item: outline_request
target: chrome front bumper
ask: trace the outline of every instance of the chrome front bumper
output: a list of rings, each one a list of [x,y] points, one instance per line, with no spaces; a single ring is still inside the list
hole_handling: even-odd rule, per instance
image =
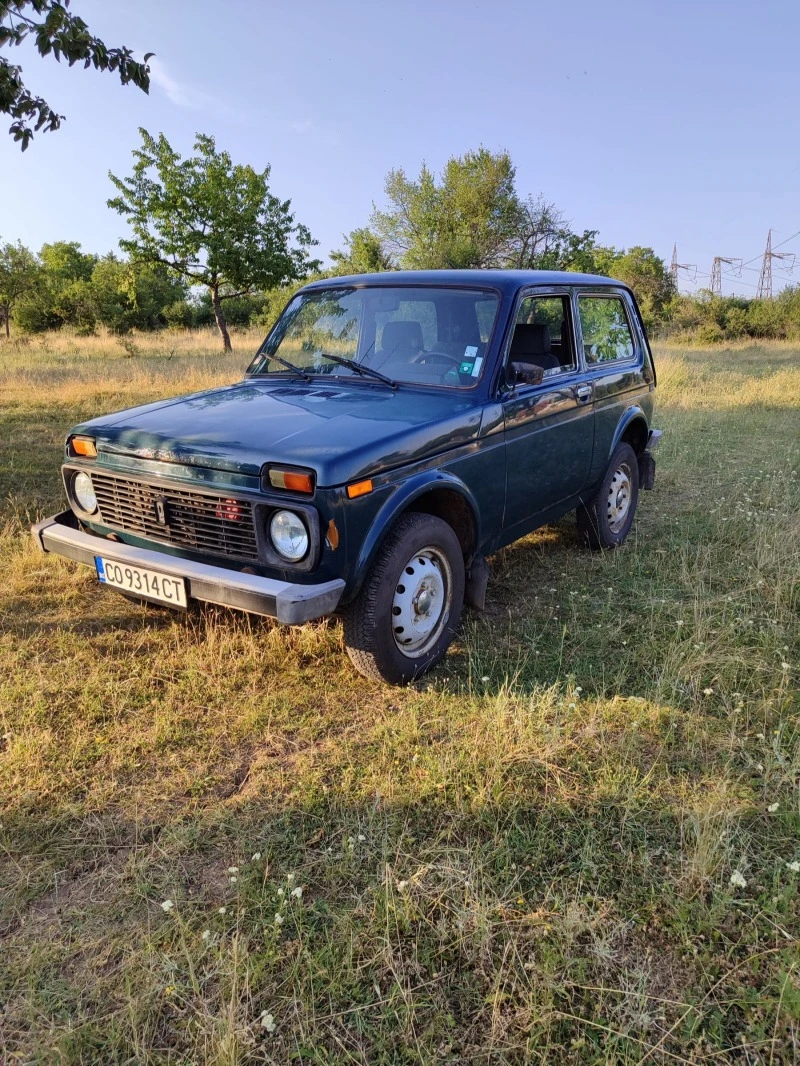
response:
[[[345,580],[339,579],[313,585],[303,585],[191,561],[154,550],[136,547],[89,534],[80,529],[72,511],[67,510],[35,524],[32,528],[34,538],[41,549],[94,567],[96,555],[123,564],[137,565],[187,579],[187,597],[275,618],[284,624],[298,624],[330,614],[337,607],[345,587]]]

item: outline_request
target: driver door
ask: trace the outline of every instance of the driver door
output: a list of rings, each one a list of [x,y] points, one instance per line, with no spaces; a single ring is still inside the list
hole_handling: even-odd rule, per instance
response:
[[[505,528],[518,528],[519,536],[538,525],[537,516],[578,493],[587,483],[591,466],[594,432],[593,393],[578,358],[571,297],[567,291],[539,292],[522,297],[515,318],[515,326],[506,356],[506,391],[503,402],[507,464]],[[539,385],[515,383],[510,365],[513,361],[542,367],[544,376]]]

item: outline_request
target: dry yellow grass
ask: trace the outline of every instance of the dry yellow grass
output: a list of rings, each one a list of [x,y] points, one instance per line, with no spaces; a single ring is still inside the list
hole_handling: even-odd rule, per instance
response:
[[[661,451],[657,490],[643,496],[635,533],[623,550],[599,557],[580,551],[570,520],[540,532],[495,557],[487,612],[469,617],[444,666],[415,689],[391,690],[367,683],[349,670],[335,621],[290,630],[216,609],[182,616],[140,608],[99,588],[89,572],[35,551],[26,524],[60,504],[59,451],[68,425],[100,411],[236,379],[261,338],[237,337],[234,357],[217,355],[214,336],[136,338],[133,356],[110,339],[53,339],[0,353],[0,529],[0,857],[0,1061],[79,1063],[543,1063],[795,1063],[800,1021],[800,750],[797,721],[800,506],[800,351],[781,345],[714,352],[659,349]]]

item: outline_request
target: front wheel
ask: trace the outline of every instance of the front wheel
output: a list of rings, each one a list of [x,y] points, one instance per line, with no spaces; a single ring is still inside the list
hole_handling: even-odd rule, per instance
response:
[[[410,512],[400,517],[388,535],[359,594],[343,613],[344,637],[349,657],[360,673],[369,678],[395,684],[404,684],[419,678],[443,658],[456,633],[462,611],[465,581],[464,562],[459,542],[452,528],[444,521],[431,515]]]
[[[577,522],[579,531],[590,548],[599,549],[616,547],[622,544],[629,532],[633,522],[639,496],[639,466],[636,454],[630,445],[624,442],[615,449],[602,482],[595,496],[577,509]]]

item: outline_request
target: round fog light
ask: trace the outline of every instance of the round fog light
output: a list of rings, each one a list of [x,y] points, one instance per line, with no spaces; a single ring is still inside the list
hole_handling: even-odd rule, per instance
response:
[[[281,556],[289,561],[298,562],[306,555],[309,545],[308,533],[304,524],[298,515],[288,510],[282,510],[275,513],[270,522],[270,535],[274,547]]]
[[[88,514],[94,513],[97,509],[97,501],[95,492],[91,478],[86,472],[81,471],[76,476],[73,483],[73,492],[76,500],[83,511]]]

